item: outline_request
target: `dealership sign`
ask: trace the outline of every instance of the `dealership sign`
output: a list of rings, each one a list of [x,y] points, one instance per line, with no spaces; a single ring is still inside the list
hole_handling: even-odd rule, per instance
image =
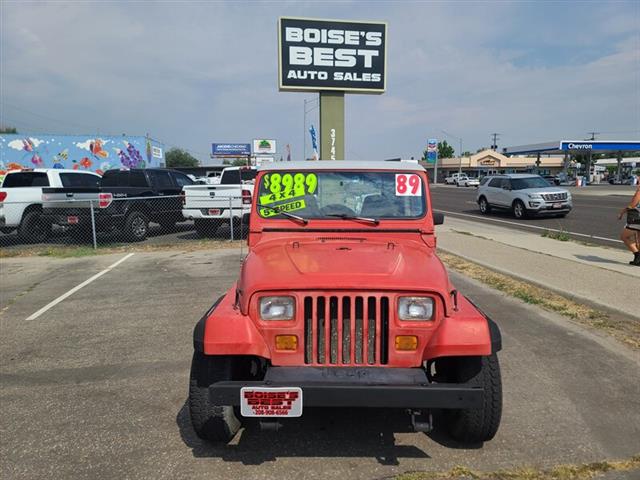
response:
[[[327,20],[281,17],[279,21],[279,89],[284,90],[332,90],[368,93],[383,93],[386,87],[386,36],[387,24],[383,22],[366,22]]]
[[[253,139],[253,154],[276,154],[276,141],[272,139]]]
[[[251,144],[247,143],[212,143],[212,155],[217,156],[246,156],[251,155]]]

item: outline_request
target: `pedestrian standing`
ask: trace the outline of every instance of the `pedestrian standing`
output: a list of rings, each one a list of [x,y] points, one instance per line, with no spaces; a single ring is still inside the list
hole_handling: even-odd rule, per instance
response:
[[[637,186],[636,191],[629,204],[620,211],[618,218],[621,219],[626,212],[627,216],[627,222],[621,234],[621,239],[627,247],[634,255],[634,259],[630,263],[631,265],[640,266],[640,175],[638,175],[636,181]]]

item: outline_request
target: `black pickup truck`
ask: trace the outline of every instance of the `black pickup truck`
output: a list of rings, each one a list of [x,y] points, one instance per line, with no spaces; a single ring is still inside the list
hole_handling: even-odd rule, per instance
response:
[[[75,187],[63,188],[43,188],[43,216],[53,224],[70,227],[72,231],[83,233],[92,228],[92,212],[97,231],[119,231],[130,241],[142,241],[148,236],[150,222],[158,223],[164,230],[174,228],[176,223],[184,221],[181,195],[182,187],[194,183],[187,175],[174,170],[157,168],[149,169],[109,170],[104,173],[98,188]]]

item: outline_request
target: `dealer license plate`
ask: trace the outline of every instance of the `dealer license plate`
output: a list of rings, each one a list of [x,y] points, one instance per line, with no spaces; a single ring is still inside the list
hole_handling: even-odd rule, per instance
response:
[[[221,211],[220,209],[209,209],[208,212],[209,215],[220,215]]]
[[[78,216],[68,216],[67,219],[67,223],[71,225],[74,225],[79,223],[79,219]]]
[[[562,208],[562,203],[554,203],[552,206],[552,208],[557,209]]]
[[[242,387],[240,393],[240,399],[241,415],[245,417],[299,417],[302,415],[303,403],[303,398],[302,389],[298,387]]]

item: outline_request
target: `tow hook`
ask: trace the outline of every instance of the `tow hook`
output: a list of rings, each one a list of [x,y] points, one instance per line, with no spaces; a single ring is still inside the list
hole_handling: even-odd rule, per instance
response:
[[[419,432],[423,432],[427,433],[433,431],[433,420],[431,412],[425,414],[420,410],[408,410],[411,420],[411,425],[414,431]]]
[[[260,428],[261,430],[266,431],[278,431],[283,425],[279,421],[275,420],[260,420],[259,422]]]

